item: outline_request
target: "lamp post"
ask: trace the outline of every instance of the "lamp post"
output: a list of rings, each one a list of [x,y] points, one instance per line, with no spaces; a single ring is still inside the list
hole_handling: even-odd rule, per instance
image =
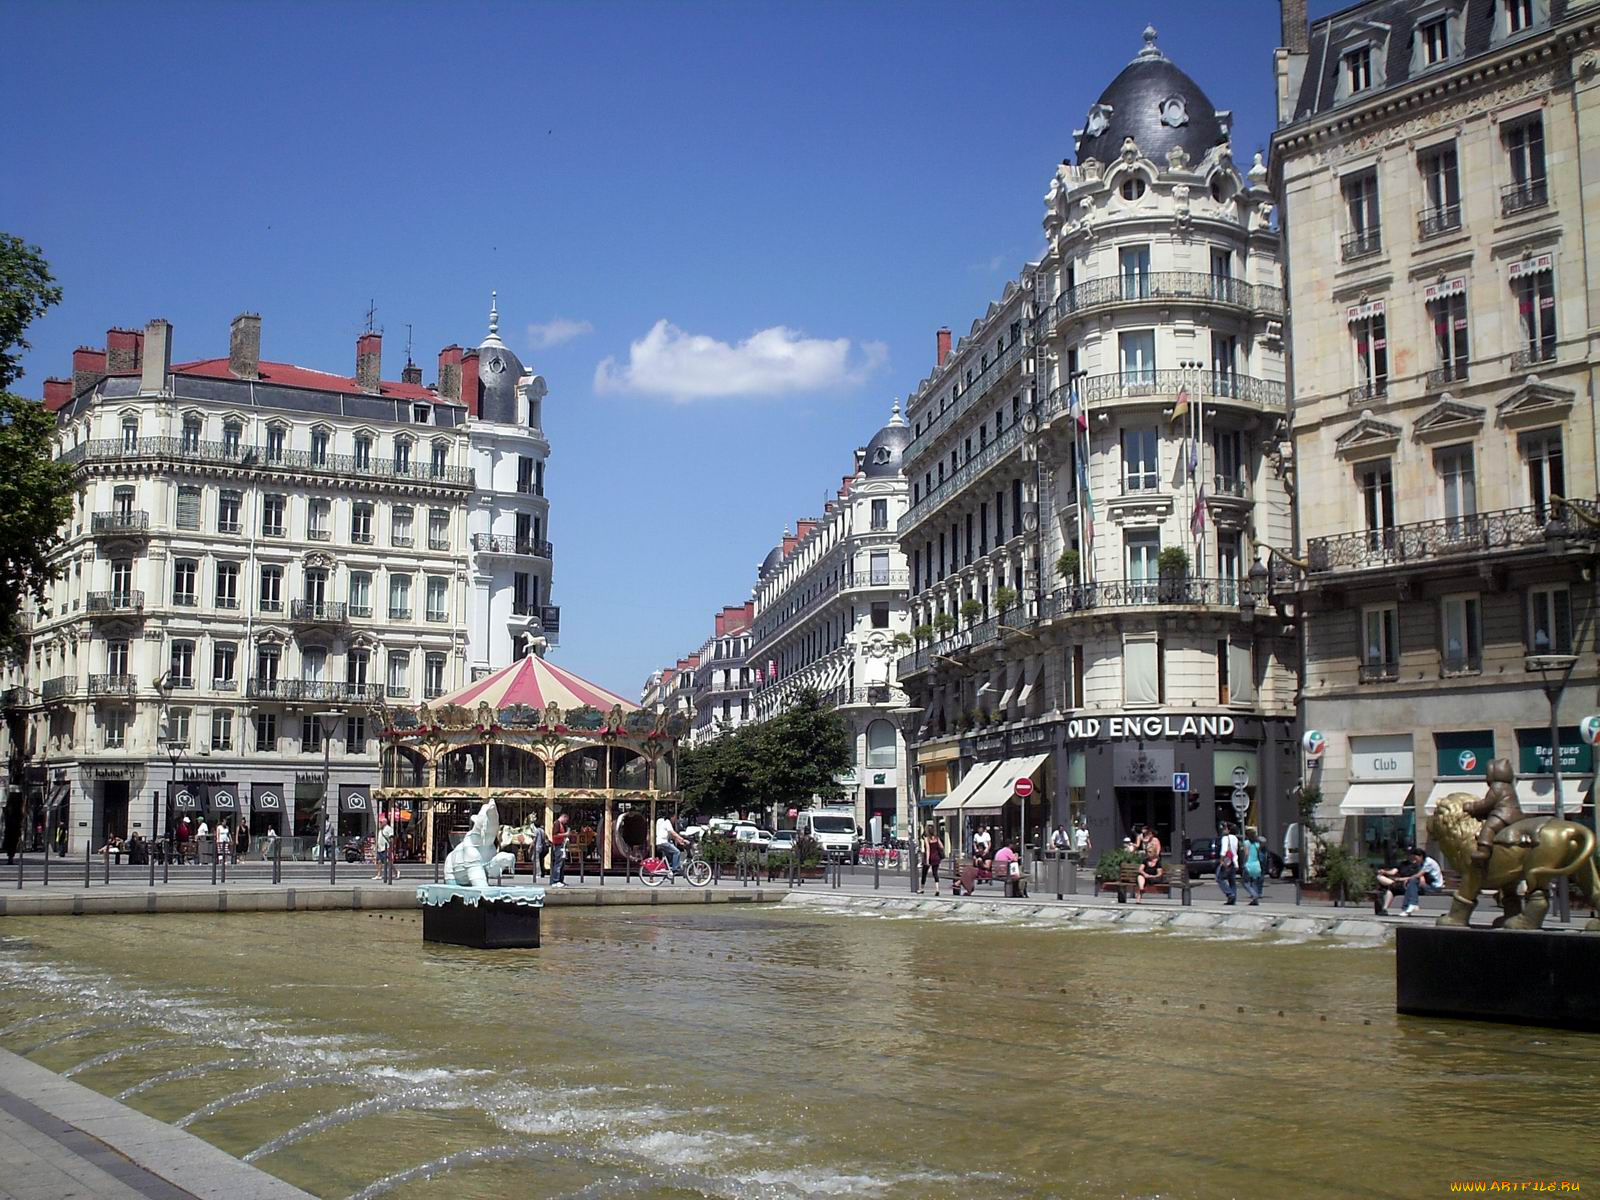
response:
[[[1578,660],[1576,655],[1568,653],[1541,653],[1526,656],[1526,666],[1540,673],[1549,706],[1549,722],[1552,776],[1554,793],[1554,814],[1557,819],[1564,819],[1563,782],[1560,763],[1561,755],[1558,708],[1572,670]],[[1556,878],[1556,913],[1558,921],[1567,922],[1570,918],[1569,894],[1566,875]],[[1535,634],[1535,648],[1547,646],[1550,640],[1544,630]]]
[[[171,785],[169,790],[175,791],[178,780],[179,764],[187,750],[187,745],[181,741],[169,738],[164,746],[171,765]],[[166,847],[163,856],[165,881],[172,851],[172,816],[169,808],[165,834]],[[152,806],[152,836],[155,832],[157,800],[153,797]],[[151,861],[150,882],[154,884],[154,857]]]
[[[912,753],[912,738],[922,711],[910,705],[889,710],[900,727],[905,752],[908,811],[908,847],[907,858],[910,891],[914,893],[918,887],[921,827],[918,775]]]
[[[332,825],[334,835],[333,844],[329,858],[330,874],[330,883],[335,882],[339,847],[337,813],[329,807],[331,736],[342,713],[332,710],[313,713],[321,734],[324,751],[324,767],[322,775],[322,808],[325,822]]]

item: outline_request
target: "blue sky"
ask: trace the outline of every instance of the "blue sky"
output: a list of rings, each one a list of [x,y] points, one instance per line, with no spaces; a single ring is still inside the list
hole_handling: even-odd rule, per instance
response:
[[[74,345],[101,345],[106,328],[169,318],[179,360],[225,354],[232,315],[261,312],[264,357],[349,374],[369,299],[385,332],[385,376],[399,377],[408,323],[429,382],[439,346],[482,339],[491,289],[499,289],[503,334],[546,380],[556,595],[565,624],[558,661],[624,694],[635,694],[650,669],[698,646],[717,606],[747,599],[758,561],[797,517],[815,514],[861,446],[930,368],[938,325],[961,333],[1041,244],[1042,197],[1088,107],[1156,25],[1160,46],[1235,118],[1235,152],[1245,165],[1270,135],[1279,8],[1272,0],[1150,1],[1138,8],[1085,3],[561,4],[13,4],[5,20],[13,44],[30,48],[8,61],[7,169],[0,178],[0,227],[43,246],[66,297],[33,331],[22,391],[38,396],[45,375],[67,374]]]

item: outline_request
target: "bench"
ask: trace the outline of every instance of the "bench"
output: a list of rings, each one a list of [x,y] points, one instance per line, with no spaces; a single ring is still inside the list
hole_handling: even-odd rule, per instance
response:
[[[1163,894],[1169,896],[1182,891],[1189,882],[1187,865],[1181,864],[1164,865],[1165,878],[1159,883],[1146,883],[1144,889],[1146,895]],[[1107,880],[1101,883],[1099,890],[1117,892],[1119,902],[1125,903],[1129,895],[1138,896],[1139,864],[1123,863],[1120,868],[1119,877],[1115,880]]]

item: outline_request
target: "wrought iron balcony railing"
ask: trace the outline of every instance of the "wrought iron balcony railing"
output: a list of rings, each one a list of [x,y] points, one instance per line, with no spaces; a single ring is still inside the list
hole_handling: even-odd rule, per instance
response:
[[[247,682],[246,695],[251,698],[292,702],[307,701],[342,703],[357,703],[373,701],[379,699],[379,688],[376,684],[338,681],[251,677]]]
[[[1240,499],[1248,498],[1250,493],[1250,486],[1248,478],[1236,476],[1215,475],[1212,496],[1217,497]]]
[[[61,676],[43,681],[41,688],[41,697],[43,701],[48,702],[59,699],[69,694],[75,689],[76,679],[72,676]]]
[[[1441,366],[1429,371],[1426,377],[1426,388],[1431,391],[1440,389],[1451,383],[1464,382],[1469,379],[1469,365],[1467,360],[1462,359]]]
[[[1468,676],[1481,673],[1482,667],[1481,654],[1459,654],[1453,655],[1447,653],[1442,656],[1440,670],[1441,676],[1446,677]]]
[[[899,518],[898,529],[901,533],[911,530],[928,518],[963,489],[1007,458],[1021,443],[1021,425],[1013,424],[1011,428],[961,465],[958,469],[936,485],[925,494]]]
[[[1196,606],[1237,607],[1244,593],[1238,579],[1170,576],[1146,579],[1098,581],[1057,590],[1044,600],[1043,619],[1058,618],[1089,610],[1099,611],[1114,608],[1160,606]]]
[[[1548,202],[1548,188],[1546,179],[1540,178],[1516,182],[1502,188],[1501,195],[1502,215],[1507,216],[1545,206]]]
[[[125,591],[97,592],[88,594],[85,611],[91,616],[114,616],[135,614],[142,612],[144,605],[144,594],[142,590],[129,590]]]
[[[347,619],[347,608],[344,603],[336,602],[313,601],[297,599],[291,602],[290,619],[292,623],[317,624],[344,624]]]
[[[269,453],[268,448],[225,441],[195,441],[178,437],[144,437],[133,439],[96,439],[61,452],[60,460],[70,465],[104,462],[169,461],[275,472],[301,472],[345,478],[355,478],[410,482],[435,486],[470,487],[473,482],[472,468],[455,466],[436,468],[429,462],[373,458],[369,456],[329,454],[318,458],[308,451],[284,450]]]
[[[1511,370],[1518,371],[1543,363],[1554,361],[1557,355],[1557,349],[1554,341],[1550,340],[1527,346],[1513,353],[1511,360]]]
[[[1057,295],[1051,307],[1054,321],[1059,323],[1068,317],[1108,305],[1149,301],[1161,302],[1180,301],[1222,305],[1281,316],[1284,308],[1283,290],[1275,286],[1252,284],[1237,278],[1199,272],[1169,271],[1104,277],[1079,283]]]
[[[1315,574],[1383,568],[1544,548],[1548,545],[1553,520],[1561,537],[1596,541],[1596,528],[1589,520],[1600,522],[1595,501],[1571,501],[1559,504],[1527,506],[1307,539],[1308,572]],[[1589,516],[1568,518],[1569,506]]]
[[[1460,229],[1462,225],[1462,218],[1459,204],[1452,204],[1425,211],[1418,219],[1418,232],[1419,240],[1427,240]]]
[[[1110,401],[1131,399],[1174,398],[1180,390],[1186,389],[1194,400],[1220,399],[1241,402],[1265,409],[1282,409],[1287,405],[1284,382],[1231,373],[1182,370],[1151,370],[1122,372],[1081,378],[1076,384],[1081,402],[1091,408]],[[1046,424],[1067,415],[1070,410],[1070,397],[1074,385],[1062,384],[1051,391],[1042,406],[1041,422]]]
[[[909,465],[929,448],[938,435],[951,427],[959,416],[985,397],[1003,377],[1022,360],[1028,348],[1024,342],[1017,340],[984,368],[967,384],[958,387],[955,399],[941,412],[929,416],[920,433],[913,437],[903,454],[903,461]]]
[[[1360,683],[1392,682],[1398,679],[1399,673],[1398,663],[1391,661],[1381,661],[1377,662],[1361,662],[1358,669],[1358,679]]]
[[[1341,244],[1341,259],[1345,262],[1355,261],[1378,254],[1382,248],[1382,241],[1379,229],[1373,228],[1368,230],[1353,233],[1345,237]]]
[[[88,679],[88,691],[90,696],[115,695],[133,695],[137,689],[137,680],[135,676],[124,674],[91,674]]]
[[[1375,400],[1382,400],[1387,396],[1388,380],[1386,376],[1358,384],[1349,389],[1347,396],[1349,406],[1359,408]]]
[[[147,533],[150,527],[149,513],[145,511],[113,511],[93,514],[91,518],[91,533],[98,536],[114,536]]]
[[[476,552],[506,555],[548,558],[553,558],[553,544],[547,540],[519,539],[513,535],[479,534],[473,534],[472,542],[473,548]]]

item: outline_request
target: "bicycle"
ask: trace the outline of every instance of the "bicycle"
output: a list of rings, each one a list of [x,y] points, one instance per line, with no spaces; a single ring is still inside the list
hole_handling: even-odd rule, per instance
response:
[[[647,887],[659,887],[663,883],[675,877],[668,859],[660,855],[652,855],[641,860],[639,867],[640,881]],[[697,850],[691,849],[684,852],[681,875],[690,885],[697,888],[706,886],[711,881],[712,871],[710,864],[700,857]]]

